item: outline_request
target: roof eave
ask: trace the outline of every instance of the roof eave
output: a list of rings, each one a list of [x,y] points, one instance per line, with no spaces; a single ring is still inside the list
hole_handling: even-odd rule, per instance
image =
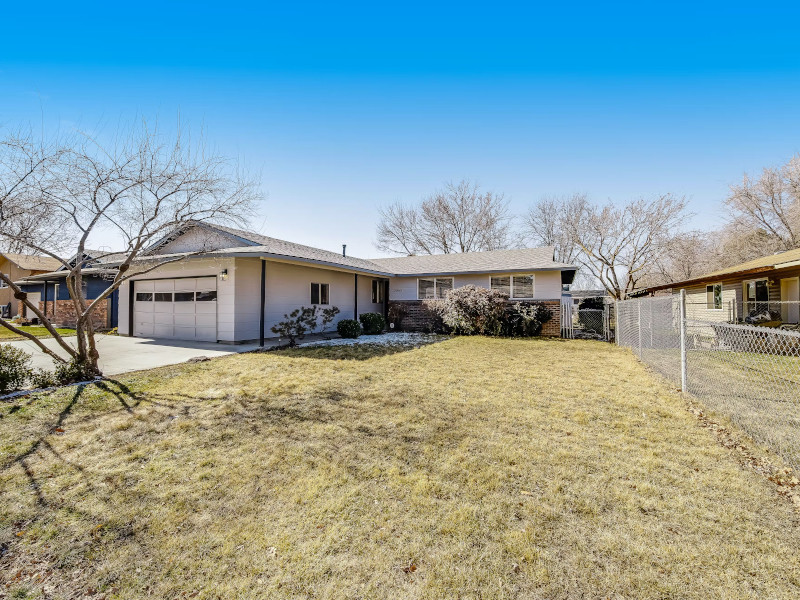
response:
[[[637,291],[644,293],[657,291],[676,288],[688,287],[701,284],[707,282],[716,282],[749,275],[755,275],[772,272],[776,270],[776,266],[768,266],[712,275],[703,276],[697,278],[664,284],[657,286],[651,286]],[[792,265],[787,263],[790,267]]]
[[[505,273],[522,273],[533,272],[556,271],[562,272],[567,271],[575,272],[579,268],[568,266],[550,266],[546,267],[536,267],[492,269],[484,269],[465,271],[443,271],[412,273],[396,273],[391,276],[398,277],[423,277],[446,276],[469,275]]]

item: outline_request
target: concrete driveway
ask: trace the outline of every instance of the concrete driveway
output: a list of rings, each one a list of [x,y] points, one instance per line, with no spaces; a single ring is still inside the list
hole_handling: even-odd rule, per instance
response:
[[[206,356],[210,358],[245,352],[258,348],[257,344],[228,345],[205,342],[195,342],[159,339],[137,338],[117,336],[97,335],[97,346],[100,353],[100,366],[104,375],[111,376],[127,372],[142,370],[185,362],[192,358]],[[32,354],[32,366],[52,370],[54,362],[31,341],[21,341],[3,342]],[[43,342],[47,347],[56,351],[63,356],[67,355],[54,339],[44,339]],[[76,339],[72,337],[65,340],[74,345]],[[277,342],[270,341],[266,345],[272,345]]]

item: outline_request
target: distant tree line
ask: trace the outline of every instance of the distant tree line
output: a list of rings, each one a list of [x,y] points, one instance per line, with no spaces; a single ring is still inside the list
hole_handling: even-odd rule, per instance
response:
[[[591,201],[585,194],[541,198],[522,216],[512,214],[508,201],[501,192],[481,191],[478,185],[468,180],[448,184],[417,204],[394,203],[381,209],[377,233],[377,248],[388,252],[407,255],[481,251],[536,246],[553,246],[556,260],[582,267],[576,284],[581,287],[600,286],[615,298],[623,298],[642,288],[691,278],[765,255],[800,247],[800,154],[782,166],[764,169],[757,178],[745,174],[741,183],[732,185],[721,206],[728,222],[718,230],[704,231],[687,228],[691,218],[686,199],[669,194],[632,200],[625,203]]]

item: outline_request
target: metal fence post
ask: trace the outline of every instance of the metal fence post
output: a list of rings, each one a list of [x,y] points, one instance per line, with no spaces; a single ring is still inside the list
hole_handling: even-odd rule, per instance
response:
[[[638,324],[637,328],[638,330],[638,346],[639,354],[640,360],[643,356],[642,349],[642,329],[641,312],[642,300],[638,298],[637,302]]]
[[[687,362],[686,339],[687,334],[686,329],[686,292],[684,288],[680,292],[680,349],[681,371],[681,389],[683,393],[687,393]]]
[[[615,339],[616,345],[620,346],[620,331],[619,308],[619,300],[615,300],[614,304],[615,314]]]

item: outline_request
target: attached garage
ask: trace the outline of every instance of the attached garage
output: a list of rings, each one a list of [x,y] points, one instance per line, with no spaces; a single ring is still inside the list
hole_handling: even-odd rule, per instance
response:
[[[197,278],[184,278],[135,281],[133,295],[133,335],[137,337],[147,337],[183,340],[217,342],[217,277],[199,277]]]

